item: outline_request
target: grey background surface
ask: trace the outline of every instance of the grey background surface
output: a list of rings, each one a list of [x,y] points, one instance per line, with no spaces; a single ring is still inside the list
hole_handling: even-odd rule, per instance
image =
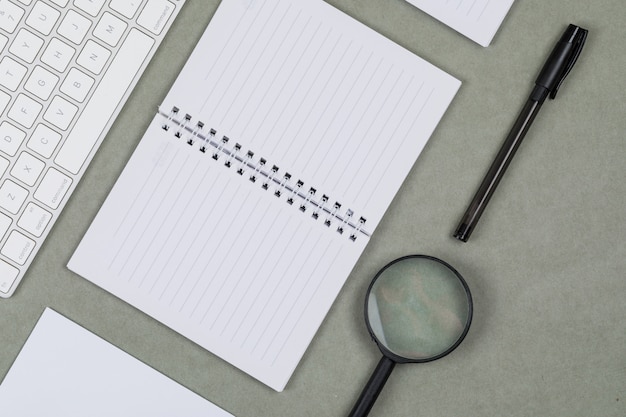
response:
[[[189,0],[115,124],[23,282],[11,299],[0,301],[0,378],[4,377],[46,305],[53,308],[238,417],[311,416],[346,416],[381,355],[367,334],[361,311],[367,285],[378,269],[396,257],[420,252],[445,259],[463,274],[473,292],[475,304],[474,322],[466,339],[456,351],[438,362],[397,366],[370,415],[375,416],[511,416],[625,417],[626,411],[626,9],[622,0],[517,0],[490,46],[484,49],[402,0],[328,0],[331,4],[460,79],[462,87],[388,211],[283,394],[275,392],[152,319],[67,270],[66,263],[119,174],[168,89],[216,9],[219,1]],[[588,28],[591,33],[583,54],[555,100],[545,104],[469,242],[464,244],[450,237],[527,96],[537,73],[555,42],[569,22]]]

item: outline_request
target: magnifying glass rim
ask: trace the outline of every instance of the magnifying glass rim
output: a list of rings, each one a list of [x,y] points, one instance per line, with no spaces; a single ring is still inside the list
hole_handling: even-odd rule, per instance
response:
[[[439,359],[447,355],[455,349],[463,340],[467,334],[471,324],[473,313],[473,302],[470,290],[465,280],[458,271],[446,262],[438,258],[427,255],[415,254],[401,257],[392,261],[379,270],[370,283],[366,293],[364,310],[366,326],[371,336],[374,340],[383,354],[390,359],[397,363],[424,363]],[[431,260],[440,263],[454,273],[461,283],[464,289],[467,299],[469,308],[467,320],[464,328],[457,340],[445,351],[434,356],[422,359],[411,359],[398,355],[391,351],[379,341],[370,325],[368,313],[368,304],[371,291],[375,283],[382,274],[386,270],[393,265],[399,262],[413,258],[419,258]]]

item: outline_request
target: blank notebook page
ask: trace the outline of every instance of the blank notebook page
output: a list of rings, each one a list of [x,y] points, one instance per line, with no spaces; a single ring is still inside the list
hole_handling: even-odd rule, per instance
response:
[[[278,391],[283,389],[384,213],[458,89],[460,82],[322,1],[274,0],[231,0],[223,1],[69,264],[70,268]]]
[[[464,35],[476,42],[482,46],[487,47],[491,42],[509,10],[512,5],[514,0],[406,0],[410,3]]]

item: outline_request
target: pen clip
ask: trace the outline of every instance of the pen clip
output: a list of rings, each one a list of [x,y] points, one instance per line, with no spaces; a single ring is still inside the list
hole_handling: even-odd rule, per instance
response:
[[[573,40],[573,49],[568,59],[568,62],[558,80],[555,87],[550,93],[550,99],[554,99],[561,85],[573,67],[577,60],[582,50],[586,40],[588,32],[588,30],[575,26],[576,30],[577,31]]]

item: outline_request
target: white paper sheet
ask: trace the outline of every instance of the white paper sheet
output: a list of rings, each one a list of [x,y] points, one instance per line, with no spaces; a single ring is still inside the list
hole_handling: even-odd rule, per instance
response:
[[[489,46],[509,10],[512,5],[514,0],[406,0],[410,3],[464,35],[485,47]]]
[[[231,417],[233,416],[206,400],[56,312],[47,307],[0,386],[0,415],[15,417],[52,416],[75,417],[135,417],[139,416],[166,417],[182,415],[189,417]]]

